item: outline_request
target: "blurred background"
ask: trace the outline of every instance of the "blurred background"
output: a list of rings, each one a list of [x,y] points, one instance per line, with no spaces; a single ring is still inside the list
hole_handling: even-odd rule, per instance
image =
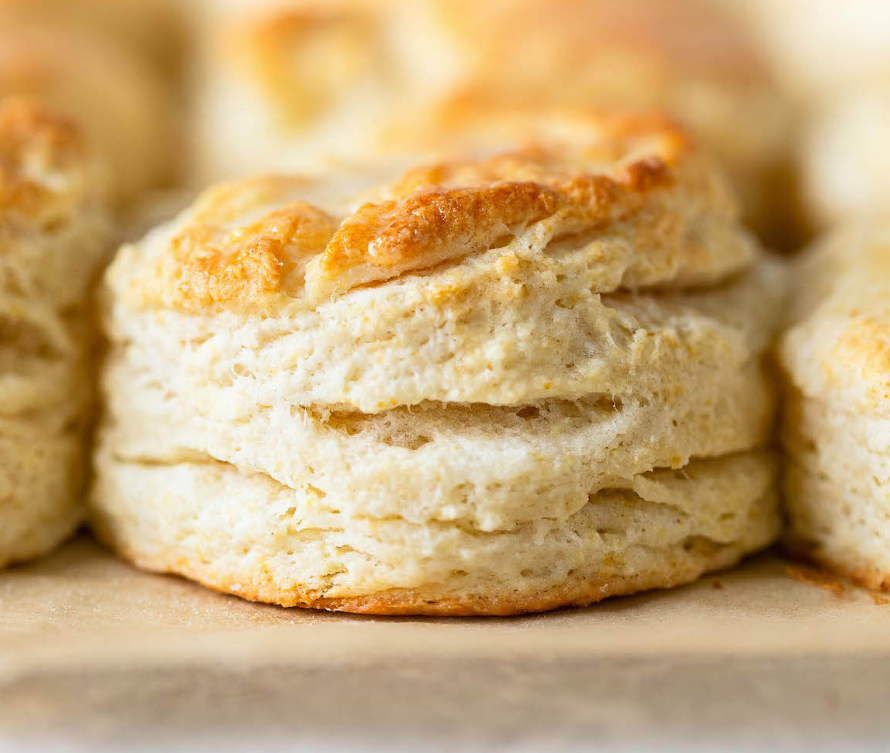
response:
[[[855,215],[878,214],[890,209],[890,3],[875,0],[538,0],[0,0],[0,93],[34,95],[79,121],[106,165],[114,201],[129,232],[137,232],[182,204],[196,189],[218,179],[251,173],[319,169],[331,161],[418,157],[492,142],[522,120],[522,114],[554,108],[659,108],[685,123],[722,161],[739,194],[747,222],[774,248],[791,251],[816,232]]]

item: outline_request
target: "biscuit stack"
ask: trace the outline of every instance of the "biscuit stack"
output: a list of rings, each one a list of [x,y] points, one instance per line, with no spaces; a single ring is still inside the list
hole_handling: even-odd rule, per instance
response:
[[[862,225],[836,233],[823,240],[799,263],[795,317],[797,321],[782,337],[780,356],[789,382],[783,438],[788,457],[785,485],[790,527],[787,539],[793,551],[872,588],[890,588],[890,463],[890,418],[887,413],[890,396],[890,225]]]
[[[659,119],[590,117],[516,150],[420,166],[399,175],[338,172],[323,178],[259,177],[212,188],[176,220],[121,251],[105,278],[103,320],[110,342],[103,383],[105,405],[92,498],[93,521],[101,539],[144,568],[186,575],[212,587],[259,601],[360,612],[402,614],[509,614],[593,602],[606,596],[684,583],[769,544],[778,532],[773,459],[765,451],[775,401],[762,361],[778,315],[781,275],[738,222],[737,209],[718,171],[681,131]]]
[[[68,534],[82,518],[84,439],[91,393],[88,354],[86,291],[108,246],[109,228],[103,205],[103,188],[95,166],[74,126],[32,103],[19,99],[0,101],[0,246],[0,510],[0,566],[45,552]]]

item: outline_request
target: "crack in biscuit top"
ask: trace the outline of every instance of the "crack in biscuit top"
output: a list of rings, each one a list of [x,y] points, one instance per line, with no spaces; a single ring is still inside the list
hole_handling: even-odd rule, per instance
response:
[[[324,182],[284,176],[258,178],[211,188],[180,218],[153,254],[155,266],[137,275],[136,284],[142,301],[197,313],[210,307],[237,310],[272,307],[286,298],[314,305],[363,285],[379,284],[507,246],[526,230],[545,222],[550,240],[612,230],[643,212],[670,214],[684,196],[696,210],[734,220],[734,203],[727,199],[719,179],[711,179],[710,166],[677,129],[660,121],[627,120],[625,132],[616,131],[613,119],[602,118],[585,144],[539,143],[497,155],[439,163],[410,170],[394,182],[378,184],[372,191],[337,190]],[[683,267],[702,263],[695,248],[658,250],[659,238],[653,236],[648,249],[638,251],[644,265],[668,282]]]

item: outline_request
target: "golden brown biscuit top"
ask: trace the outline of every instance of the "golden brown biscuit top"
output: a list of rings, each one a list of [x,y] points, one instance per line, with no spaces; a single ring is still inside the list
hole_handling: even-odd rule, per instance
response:
[[[693,212],[688,226],[700,229],[703,217],[734,224],[736,207],[719,176],[683,132],[661,117],[628,117],[587,114],[586,140],[578,140],[579,129],[572,130],[574,141],[542,141],[494,155],[453,160],[415,168],[390,181],[364,181],[360,188],[338,186],[338,181],[279,176],[261,177],[213,187],[167,229],[147,236],[133,279],[142,305],[170,307],[184,311],[266,309],[288,299],[314,305],[360,286],[381,283],[504,248],[530,227],[546,227],[547,243],[594,234],[621,233],[642,214],[646,248],[622,252],[640,257],[642,284],[667,283],[687,269],[712,264],[694,239],[678,247],[673,229],[678,213]],[[631,263],[625,282],[637,285]],[[742,268],[750,259],[732,262]]]
[[[854,229],[847,228],[828,237],[801,262],[797,281],[798,287],[797,316],[800,320],[785,336],[782,348],[785,364],[810,394],[847,388],[858,394],[864,403],[873,405],[890,403],[890,224],[882,227],[873,224]]]
[[[48,223],[55,221],[73,211],[74,207],[98,198],[99,180],[95,165],[84,146],[80,132],[73,123],[31,100],[13,97],[0,101],[0,209],[6,221],[18,219]]]

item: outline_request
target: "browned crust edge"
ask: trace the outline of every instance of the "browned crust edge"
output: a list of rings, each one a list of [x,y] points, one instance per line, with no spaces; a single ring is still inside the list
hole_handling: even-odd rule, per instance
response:
[[[782,549],[790,558],[822,568],[834,574],[847,579],[857,585],[872,590],[890,592],[890,572],[870,564],[863,559],[859,560],[846,559],[835,557],[822,551],[817,543],[792,534],[786,534],[781,543]]]
[[[122,542],[115,541],[108,531],[94,524],[93,531],[99,541],[113,552],[142,570],[189,579],[220,593],[237,596],[249,601],[293,607],[378,616],[480,617],[504,617],[543,612],[565,607],[584,607],[611,597],[629,595],[648,590],[665,589],[691,583],[709,572],[733,567],[745,557],[769,546],[777,535],[777,528],[763,545],[728,544],[710,552],[683,551],[662,572],[610,577],[604,580],[585,575],[576,575],[559,585],[531,595],[509,594],[495,596],[434,589],[394,589],[361,596],[340,598],[319,598],[306,591],[279,588],[272,580],[248,583],[241,579],[235,585],[225,575],[209,572],[199,564],[187,560],[171,562],[163,559],[143,556]]]

